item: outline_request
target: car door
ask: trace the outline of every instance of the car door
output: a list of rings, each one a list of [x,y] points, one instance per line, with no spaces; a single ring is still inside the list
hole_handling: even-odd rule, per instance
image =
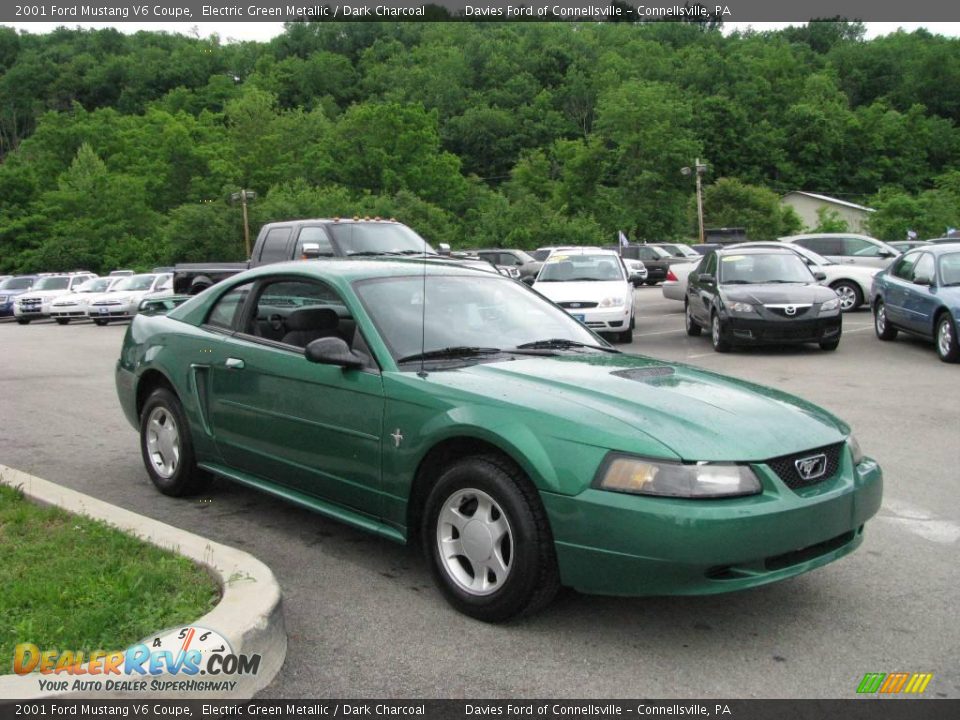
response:
[[[929,253],[924,252],[920,254],[913,268],[911,284],[904,288],[903,318],[904,326],[914,332],[932,337],[934,313],[940,304],[936,293],[935,276],[935,264],[934,257]]]
[[[909,323],[906,309],[908,294],[914,289],[913,278],[914,267],[919,258],[919,250],[907,253],[897,260],[885,277],[885,290],[883,297],[886,307],[886,315],[889,321],[901,327],[908,327]]]
[[[237,332],[223,339],[222,359],[213,365],[209,407],[217,448],[227,466],[274,485],[282,485],[292,492],[325,500],[378,518],[380,511],[380,465],[384,394],[379,370],[373,362],[361,370],[309,362],[304,355],[304,345],[310,341],[311,331],[293,323],[293,315],[299,311],[334,311],[337,315],[335,329],[317,330],[318,336],[339,337],[352,344],[360,337],[344,302],[332,288],[316,279],[281,277],[261,281],[252,292],[237,323]]]
[[[895,256],[879,245],[862,238],[852,237],[844,237],[842,241],[843,253],[842,262],[859,266],[883,268],[890,264],[891,258]]]
[[[717,253],[710,251],[698,266],[693,269],[688,277],[688,300],[692,314],[701,326],[705,326],[709,324],[713,305],[717,290]]]

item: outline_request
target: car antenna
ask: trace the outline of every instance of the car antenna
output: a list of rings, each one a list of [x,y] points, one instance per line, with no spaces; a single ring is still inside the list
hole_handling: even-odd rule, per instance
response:
[[[421,328],[421,345],[420,368],[417,374],[419,378],[425,378],[429,375],[425,370],[425,326],[426,304],[427,264],[426,241],[424,240],[422,249],[423,253],[422,260],[422,286],[421,305],[422,309]]]

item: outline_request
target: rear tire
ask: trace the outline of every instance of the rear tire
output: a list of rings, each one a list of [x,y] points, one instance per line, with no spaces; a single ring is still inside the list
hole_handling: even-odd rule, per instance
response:
[[[702,329],[693,316],[688,300],[684,302],[686,335],[693,337],[699,337],[702,333]]]
[[[539,610],[551,601],[559,588],[559,577],[552,534],[538,493],[519,469],[498,455],[482,455],[459,460],[445,470],[430,492],[426,502],[421,531],[423,547],[435,580],[448,602],[461,613],[486,622],[500,622]]]
[[[177,497],[195,494],[205,489],[211,480],[211,476],[197,467],[189,425],[177,395],[165,388],[158,388],[150,394],[142,409],[140,421],[140,442],[143,461],[150,479],[160,492],[166,495]]]
[[[878,299],[875,304],[874,309],[874,326],[875,332],[878,338],[883,341],[892,341],[898,336],[898,330],[890,324],[887,318],[883,301]]]
[[[936,326],[935,339],[938,356],[943,362],[952,363],[960,362],[960,338],[958,340],[956,324],[951,316],[949,312],[943,312],[939,318]]]
[[[718,313],[714,312],[711,317],[711,341],[714,350],[719,353],[724,353],[729,351],[731,347],[730,343],[723,338],[723,328]]]

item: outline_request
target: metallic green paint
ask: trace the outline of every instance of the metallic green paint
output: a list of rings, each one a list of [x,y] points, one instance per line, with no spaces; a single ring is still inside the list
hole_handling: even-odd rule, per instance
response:
[[[353,282],[382,276],[471,274],[471,269],[395,260],[302,262],[268,266],[226,280],[163,316],[139,316],[130,324],[117,367],[117,390],[125,415],[136,428],[144,384],[163,379],[181,398],[200,466],[400,542],[408,537],[408,500],[421,462],[439,442],[466,437],[496,448],[514,460],[540,491],[556,544],[562,582],[586,591],[615,594],[712,593],[754,586],[804,572],[850,552],[862,541],[862,525],[879,510],[882,472],[872,459],[855,466],[846,451],[836,477],[800,491],[790,490],[762,461],[844,441],[850,428],[824,410],[786,394],[690,367],[626,354],[559,353],[554,356],[513,355],[493,362],[465,362],[419,375],[415,365],[399,370],[352,288]],[[324,280],[341,294],[380,369],[361,371],[311,363],[300,352],[202,326],[211,305],[235,285],[279,274]],[[599,490],[590,485],[610,450],[669,460],[750,462],[761,479],[762,493],[748,497],[698,500],[640,496]],[[227,357],[242,357],[246,365],[241,374],[223,367]],[[399,428],[403,442],[392,439]]]

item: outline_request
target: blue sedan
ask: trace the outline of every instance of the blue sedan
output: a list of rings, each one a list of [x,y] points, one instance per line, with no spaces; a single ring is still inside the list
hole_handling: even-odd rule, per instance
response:
[[[960,362],[960,342],[958,328],[960,317],[960,242],[916,248],[907,252],[874,277],[871,295],[875,330],[879,339],[887,341],[895,339],[900,330],[934,340],[939,357],[945,362]]]

